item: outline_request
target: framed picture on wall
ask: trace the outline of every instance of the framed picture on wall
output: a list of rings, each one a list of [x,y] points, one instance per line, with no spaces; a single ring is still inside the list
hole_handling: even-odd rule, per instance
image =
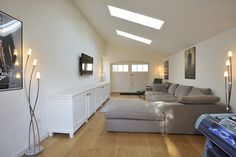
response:
[[[9,15],[5,13],[0,11],[0,91],[19,89],[22,89],[23,85],[23,81],[22,60],[23,59],[22,54],[22,26],[22,22]]]
[[[188,79],[195,79],[196,77],[196,47],[192,47],[192,48],[186,50],[185,53],[185,78]]]
[[[169,61],[165,61],[164,64],[164,79],[167,80],[169,79]]]

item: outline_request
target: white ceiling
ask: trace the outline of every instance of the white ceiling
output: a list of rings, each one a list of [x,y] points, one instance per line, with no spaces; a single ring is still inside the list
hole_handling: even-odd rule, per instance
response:
[[[131,48],[140,52],[155,53],[160,56],[164,57],[180,51],[220,33],[231,28],[236,27],[236,0],[73,0],[84,15],[106,42],[125,47]],[[162,26],[161,30],[158,30],[150,28],[110,16],[107,4],[156,18],[165,21],[164,25]],[[153,41],[151,45],[148,45],[141,43],[116,35],[115,30],[117,29],[150,39]]]

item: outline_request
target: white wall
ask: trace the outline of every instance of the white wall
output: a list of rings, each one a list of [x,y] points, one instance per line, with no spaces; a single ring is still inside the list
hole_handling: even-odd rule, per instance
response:
[[[144,62],[149,63],[149,74],[150,72],[149,80],[149,84],[152,84],[154,78],[159,77],[163,78],[163,73],[161,74],[159,70],[161,70],[158,68],[162,68],[163,70],[163,63],[162,58],[158,57],[157,55],[143,52],[136,51],[126,48],[124,48],[120,46],[110,44],[106,44],[106,48],[104,60],[104,69],[106,74],[106,78],[109,82],[110,80],[110,64],[112,63],[126,61],[140,61]]]
[[[170,71],[169,75],[169,80],[176,83],[192,85],[200,87],[208,87],[213,89],[215,95],[221,96],[221,101],[225,103],[224,90],[224,79],[223,74],[225,70],[225,62],[227,58],[227,53],[229,49],[233,51],[233,80],[233,88],[232,99],[231,103],[234,111],[236,111],[236,100],[235,96],[236,92],[236,73],[234,73],[236,66],[236,28],[234,28],[229,30],[215,36],[211,38],[196,45],[196,79],[194,80],[189,79],[185,79],[184,70],[184,50],[174,55],[169,57],[169,67]]]
[[[39,63],[37,68],[41,73],[41,86],[40,97],[36,114],[41,119],[40,126],[41,136],[47,136],[46,112],[46,96],[50,93],[59,90],[96,82],[98,82],[100,78],[99,74],[101,69],[100,54],[104,52],[104,42],[97,34],[94,30],[81,14],[72,2],[67,0],[43,0],[39,1],[23,0],[1,0],[0,10],[5,12],[23,21],[23,34],[24,48],[25,52],[30,46],[33,50],[32,58],[37,58]],[[5,157],[10,157],[18,155],[28,146],[27,140],[29,117],[27,105],[25,97],[24,90],[19,90],[15,91],[0,92],[0,124],[1,128],[0,139],[0,156]],[[81,77],[78,71],[78,58],[82,52],[94,57],[94,63],[95,63],[93,76]]]

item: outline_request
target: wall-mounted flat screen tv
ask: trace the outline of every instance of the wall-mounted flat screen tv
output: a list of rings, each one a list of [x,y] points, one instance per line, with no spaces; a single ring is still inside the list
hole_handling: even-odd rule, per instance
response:
[[[80,58],[79,61],[79,65],[80,75],[92,75],[93,73],[93,57],[90,56],[83,53],[82,53]]]

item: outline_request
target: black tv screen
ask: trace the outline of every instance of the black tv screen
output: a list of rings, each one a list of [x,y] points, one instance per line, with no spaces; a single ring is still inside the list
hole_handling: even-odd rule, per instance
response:
[[[92,75],[93,73],[93,57],[90,56],[83,53],[82,53],[80,58],[79,61],[80,59],[79,67],[80,71],[80,75]]]

